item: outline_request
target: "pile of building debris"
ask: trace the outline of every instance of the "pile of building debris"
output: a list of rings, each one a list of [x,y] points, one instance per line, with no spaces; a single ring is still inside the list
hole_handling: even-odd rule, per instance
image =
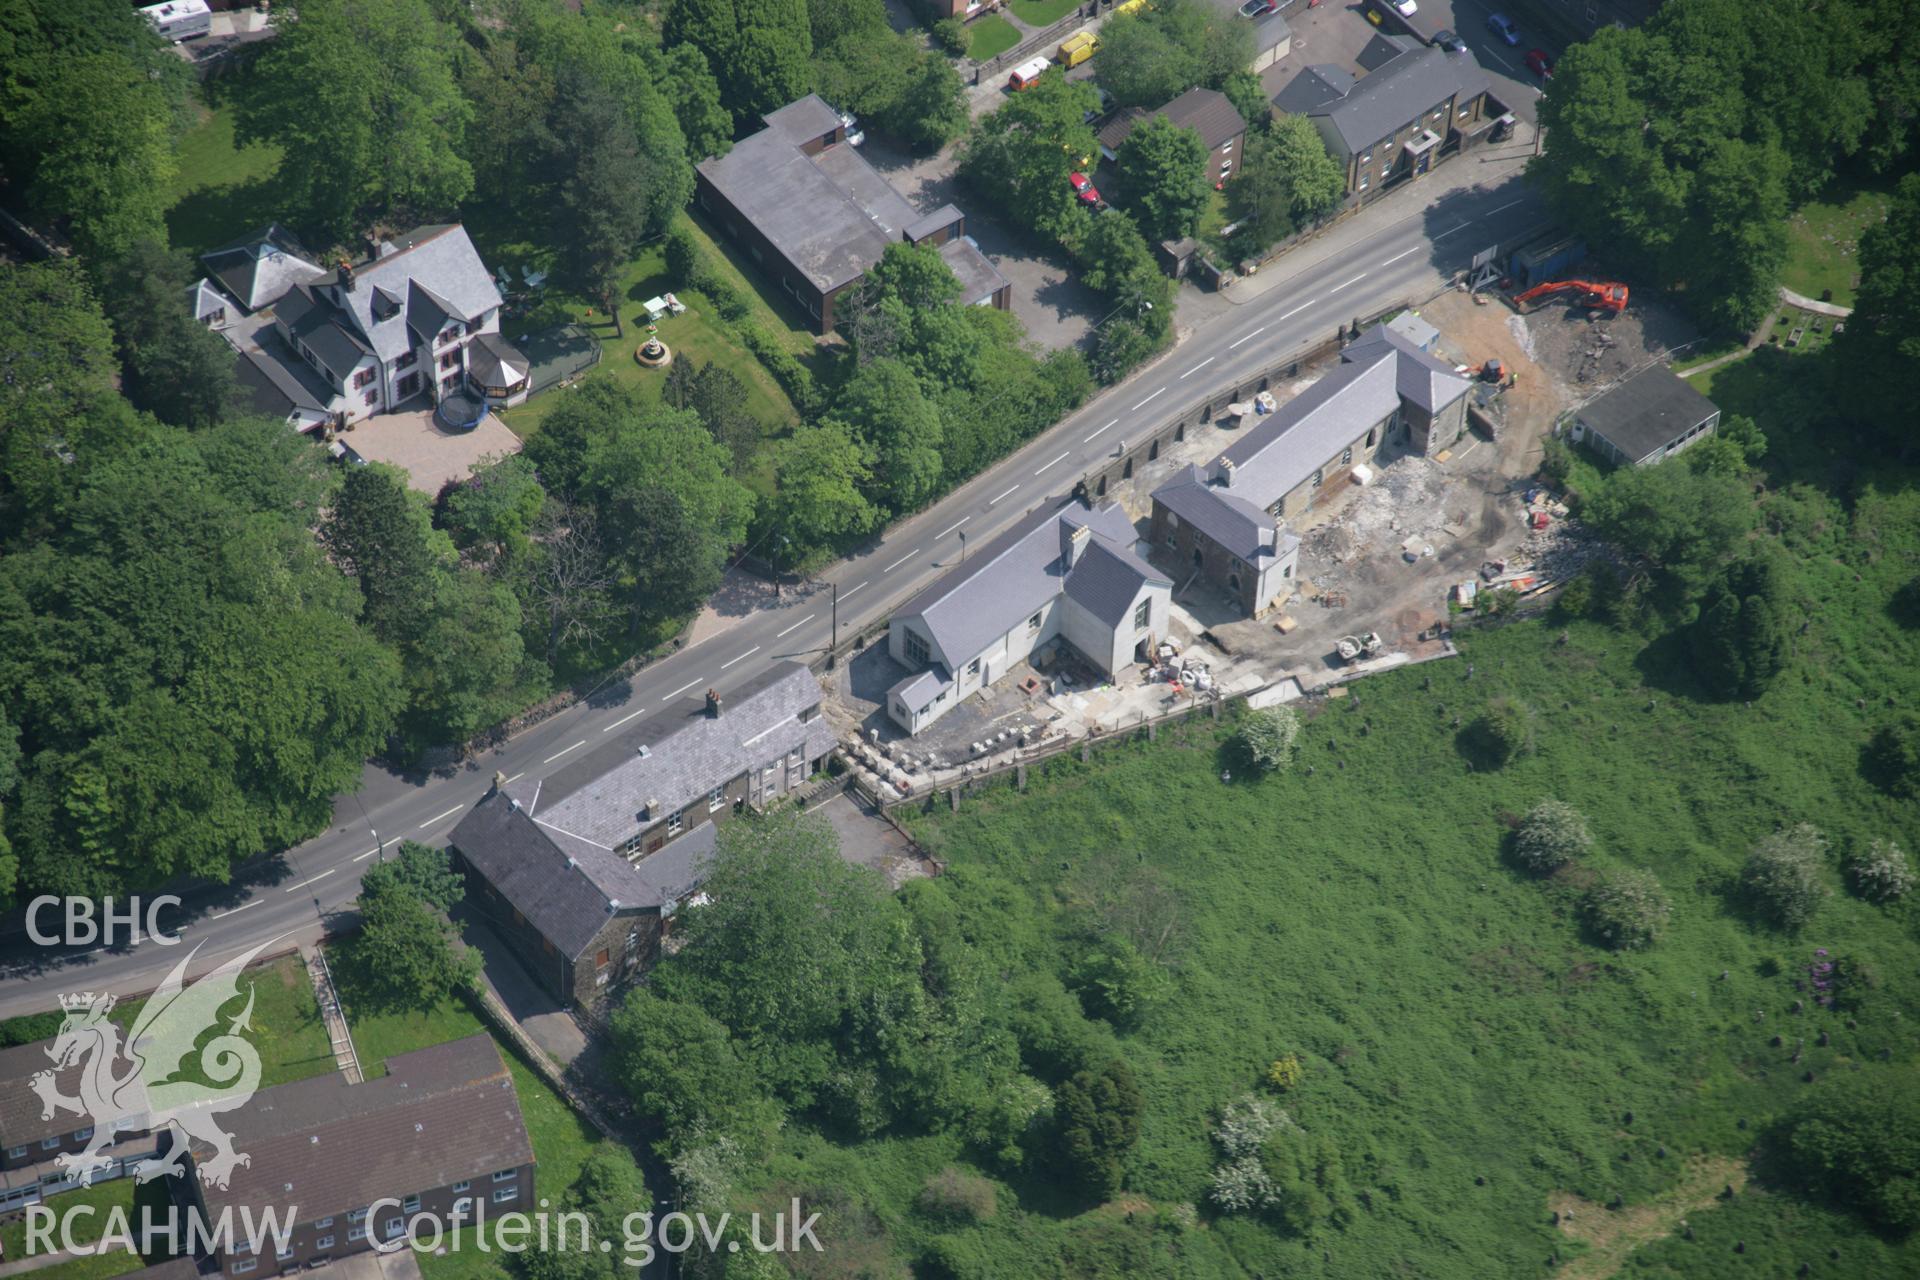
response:
[[[1371,484],[1358,488],[1343,510],[1326,522],[1308,531],[1302,538],[1303,557],[1311,564],[1314,580],[1325,586],[1337,578],[1331,567],[1389,552],[1403,552],[1408,545],[1428,546],[1441,536],[1447,518],[1444,509],[1449,477],[1439,465],[1423,456],[1404,456],[1375,471]]]
[[[1479,581],[1462,583],[1452,588],[1451,597],[1464,607],[1473,607],[1479,592],[1503,588],[1511,589],[1524,598],[1544,592],[1579,574],[1595,558],[1611,558],[1610,547],[1590,536],[1558,497],[1542,487],[1526,492],[1527,531],[1520,545],[1505,558],[1488,561],[1482,566]]]

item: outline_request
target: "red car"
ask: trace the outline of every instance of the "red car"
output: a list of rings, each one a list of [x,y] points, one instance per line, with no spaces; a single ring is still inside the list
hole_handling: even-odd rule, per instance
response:
[[[1554,63],[1543,50],[1535,48],[1528,51],[1525,56],[1525,62],[1529,69],[1543,79],[1551,79],[1553,75]]]
[[[1070,174],[1069,181],[1081,203],[1096,207],[1101,201],[1101,196],[1092,182],[1084,173],[1076,171]]]

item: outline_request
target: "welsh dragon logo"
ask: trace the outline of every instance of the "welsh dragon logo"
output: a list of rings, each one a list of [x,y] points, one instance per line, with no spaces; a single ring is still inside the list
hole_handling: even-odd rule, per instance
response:
[[[233,1149],[232,1136],[217,1124],[219,1114],[245,1106],[261,1079],[258,1050],[239,1033],[250,1028],[254,989],[248,983],[245,1006],[220,1029],[222,1008],[240,996],[240,973],[268,943],[262,943],[188,985],[183,980],[199,946],[178,963],[149,999],[125,1034],[109,1016],[116,1002],[112,996],[82,993],[61,997],[64,1021],[48,1053],[55,1067],[35,1074],[30,1085],[43,1102],[43,1120],[68,1111],[91,1119],[92,1134],[85,1150],[58,1155],[57,1161],[67,1175],[84,1186],[113,1159],[102,1152],[119,1130],[175,1128],[177,1137],[166,1154],[140,1161],[133,1167],[137,1182],[182,1174],[190,1140],[213,1153],[196,1161],[200,1178],[213,1187],[226,1188],[235,1168],[251,1163],[248,1156]],[[77,1097],[61,1094],[57,1076],[79,1066]],[[198,1078],[179,1078],[182,1067],[197,1056]]]

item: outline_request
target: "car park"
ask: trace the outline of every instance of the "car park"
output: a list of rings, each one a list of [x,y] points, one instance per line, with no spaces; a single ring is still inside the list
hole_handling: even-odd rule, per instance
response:
[[[1520,33],[1515,23],[1503,13],[1495,12],[1487,17],[1485,24],[1488,30],[1497,36],[1509,46],[1517,46],[1520,42]]]

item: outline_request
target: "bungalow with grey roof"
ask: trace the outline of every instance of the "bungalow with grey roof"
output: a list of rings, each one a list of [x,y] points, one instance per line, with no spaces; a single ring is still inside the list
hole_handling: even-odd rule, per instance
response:
[[[764,115],[765,128],[737,142],[725,156],[709,158],[696,165],[696,200],[810,316],[821,334],[834,329],[836,300],[859,282],[892,242],[934,245],[961,285],[960,304],[1010,308],[1011,286],[966,233],[964,215],[951,203],[923,216],[848,141],[846,123],[823,99],[811,94]]]
[[[1440,159],[1478,140],[1491,128],[1498,111],[1489,112],[1489,81],[1470,51],[1449,52],[1405,36],[1382,36],[1372,43],[1384,60],[1358,79],[1341,67],[1316,63],[1296,75],[1273,100],[1279,111],[1306,116],[1320,133],[1332,156],[1343,165],[1349,195],[1366,193],[1402,179],[1426,173]]]
[[[743,806],[762,808],[789,793],[820,767],[835,741],[822,713],[819,681],[801,664],[782,662],[725,696],[710,690],[704,699],[690,698],[642,720],[544,777],[497,784],[454,828],[449,841],[469,882],[468,901],[495,925],[542,986],[567,1006],[591,1008],[652,967],[666,923],[703,883],[717,835],[715,823]]]
[[[1116,676],[1169,627],[1171,583],[1138,555],[1133,524],[1116,504],[1095,510],[1074,496],[1044,503],[913,599],[889,621],[889,655],[914,671],[887,691],[887,714],[908,733],[916,733],[1050,642],[1061,639],[1110,676]]]
[[[1389,327],[1380,324],[1344,349],[1339,365],[1228,446],[1204,468],[1190,467],[1153,492],[1151,538],[1257,617],[1290,591],[1299,541],[1280,526],[1337,489],[1392,437],[1408,451],[1429,456],[1457,440],[1464,430],[1470,380]]]
[[[1570,436],[1616,466],[1650,466],[1696,443],[1715,430],[1722,414],[1718,406],[1667,366],[1656,362],[1603,392],[1574,411]]]

